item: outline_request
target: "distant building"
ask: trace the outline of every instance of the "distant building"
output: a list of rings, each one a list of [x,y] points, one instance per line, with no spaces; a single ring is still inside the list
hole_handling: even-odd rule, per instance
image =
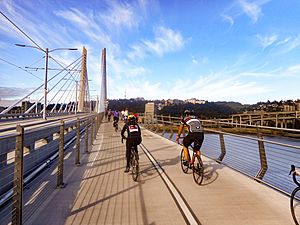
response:
[[[21,107],[22,114],[23,113],[25,113],[31,106],[35,104],[35,103],[36,102],[32,103],[29,101],[23,101]],[[39,113],[42,109],[42,105],[43,104],[39,103],[28,113]]]
[[[199,100],[195,98],[193,98],[185,100],[186,103],[199,104],[204,104],[207,102],[204,100]]]
[[[284,110],[285,111],[295,111],[296,110],[296,106],[294,105],[285,104],[284,106],[283,104]]]
[[[154,102],[149,102],[145,104],[145,113],[146,117],[147,115],[154,116],[155,112],[155,106]]]
[[[300,100],[296,100],[298,101],[295,101],[295,106],[297,111],[300,111]]]

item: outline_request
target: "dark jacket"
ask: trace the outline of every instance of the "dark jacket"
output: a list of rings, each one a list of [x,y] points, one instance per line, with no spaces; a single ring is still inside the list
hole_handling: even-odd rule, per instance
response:
[[[141,132],[140,128],[138,124],[134,122],[128,122],[124,124],[123,129],[122,127],[121,135],[123,139],[127,139],[127,141],[137,141],[139,145],[141,142]],[[127,132],[127,134],[125,137],[125,132]]]

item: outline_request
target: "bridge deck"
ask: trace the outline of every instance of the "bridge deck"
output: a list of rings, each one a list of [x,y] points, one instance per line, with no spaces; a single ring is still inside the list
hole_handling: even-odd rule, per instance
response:
[[[205,178],[202,186],[195,185],[192,174],[183,174],[180,168],[179,160],[180,146],[146,130],[143,130],[143,143],[163,169],[171,181],[167,182],[162,179],[144,152],[139,149],[141,171],[140,182],[134,182],[129,174],[124,174],[125,158],[125,145],[120,143],[120,132],[114,133],[111,123],[102,123],[91,153],[84,156],[80,167],[73,166],[74,159],[70,156],[65,165],[65,181],[68,185],[63,189],[55,189],[55,176],[41,183],[32,185],[39,185],[39,189],[33,193],[29,190],[25,196],[25,204],[30,205],[34,201],[41,201],[40,206],[25,217],[25,224],[128,224],[150,224],[154,225],[163,224],[186,224],[188,220],[192,223],[193,219],[200,224],[228,224],[232,225],[249,224],[259,224],[282,225],[293,224],[289,209],[289,198],[242,175],[209,159],[204,158],[205,168]],[[177,198],[177,202],[173,199]]]

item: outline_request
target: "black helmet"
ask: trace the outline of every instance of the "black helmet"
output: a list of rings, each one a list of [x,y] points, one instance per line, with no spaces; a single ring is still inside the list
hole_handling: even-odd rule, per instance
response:
[[[190,115],[194,115],[194,111],[189,109],[186,109],[183,114],[185,116]]]

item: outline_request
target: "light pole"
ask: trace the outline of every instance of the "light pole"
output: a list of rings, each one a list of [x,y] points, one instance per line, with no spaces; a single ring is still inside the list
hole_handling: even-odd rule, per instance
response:
[[[44,98],[43,115],[43,119],[46,120],[46,116],[47,100],[47,84],[48,78],[47,80],[48,72],[48,54],[51,52],[58,50],[79,50],[76,48],[58,48],[50,50],[47,47],[45,50],[41,48],[34,46],[19,44],[15,44],[16,46],[23,47],[35,48],[44,52],[45,54],[45,69],[44,86]]]

